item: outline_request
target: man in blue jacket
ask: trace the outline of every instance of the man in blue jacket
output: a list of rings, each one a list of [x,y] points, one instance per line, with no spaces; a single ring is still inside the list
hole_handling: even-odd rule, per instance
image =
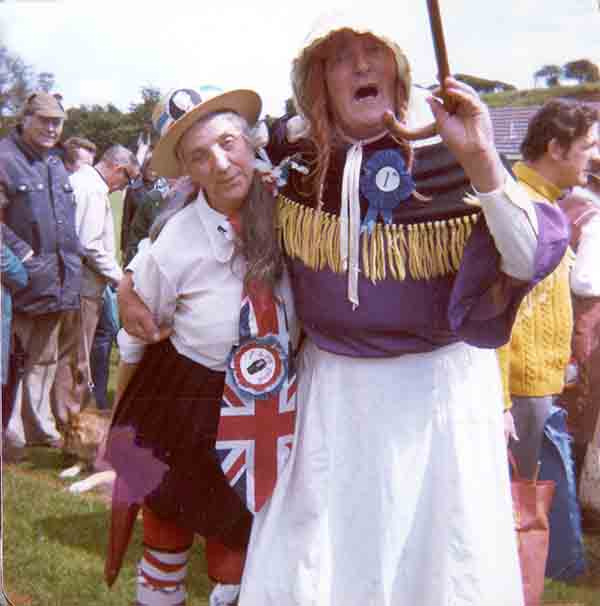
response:
[[[16,237],[30,246],[34,253],[25,263],[29,276],[29,285],[14,296],[14,329],[26,353],[24,375],[9,422],[6,439],[14,448],[32,444],[42,444],[56,447],[62,444],[50,403],[50,396],[59,356],[74,356],[78,342],[58,344],[63,321],[79,310],[82,266],[82,249],[75,231],[75,202],[67,171],[55,147],[60,137],[66,115],[58,99],[46,92],[35,92],[26,99],[17,128],[0,142],[0,205],[3,221]]]

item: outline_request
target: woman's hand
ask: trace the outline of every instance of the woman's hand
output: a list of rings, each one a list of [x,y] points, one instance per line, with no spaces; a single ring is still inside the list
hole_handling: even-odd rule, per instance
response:
[[[439,134],[465,170],[477,192],[485,193],[498,189],[503,185],[505,177],[504,168],[494,145],[492,124],[488,109],[471,87],[449,76],[445,81],[445,95],[453,101],[453,110],[451,114],[438,98],[430,97],[428,101],[435,119],[432,123],[418,129],[410,129],[404,124],[399,122],[389,110],[383,117],[384,124],[393,136],[410,141],[427,138]],[[434,95],[441,95],[441,89],[434,91]]]
[[[136,337],[149,344],[158,342],[168,337],[173,332],[170,326],[157,327],[152,314],[146,305],[138,296],[133,288],[133,281],[131,272],[126,272],[119,285],[118,294],[119,311],[121,323],[126,332],[135,337]]]
[[[492,122],[487,107],[479,97],[475,90],[466,84],[448,76],[444,82],[446,94],[455,102],[455,113],[449,113],[441,101],[435,97],[429,98],[428,102],[435,117],[438,132],[465,170],[476,190],[484,194],[499,188],[503,185],[505,177],[504,168],[494,145]],[[433,93],[440,94],[440,90]]]

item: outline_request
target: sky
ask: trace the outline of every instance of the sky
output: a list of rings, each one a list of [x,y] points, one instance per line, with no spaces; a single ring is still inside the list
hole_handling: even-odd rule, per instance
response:
[[[151,84],[165,92],[174,87],[195,88],[210,84],[224,89],[253,88],[263,97],[263,114],[279,115],[291,93],[289,82],[290,65],[316,18],[325,10],[338,9],[359,13],[367,8],[372,18],[385,21],[386,28],[410,58],[414,81],[427,86],[434,82],[436,70],[425,0],[369,0],[362,2],[319,0],[208,0],[161,2],[129,0],[0,1],[0,40],[38,72],[47,71],[55,73],[55,91],[63,94],[65,106],[112,103],[123,110],[140,100],[140,87]],[[600,0],[440,0],[451,71],[500,80],[524,89],[533,87],[533,73],[544,64],[563,64],[573,59],[587,58],[600,63]]]

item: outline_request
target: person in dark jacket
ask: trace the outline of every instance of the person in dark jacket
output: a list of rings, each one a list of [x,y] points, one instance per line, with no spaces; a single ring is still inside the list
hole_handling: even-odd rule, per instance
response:
[[[168,184],[164,178],[159,176],[150,166],[150,162],[152,155],[151,151],[147,153],[141,167],[141,177],[134,182],[127,190],[124,198],[121,228],[121,239],[120,243],[122,259],[125,265],[135,254],[140,238],[132,236],[132,225],[137,211],[144,203],[148,195],[155,191],[162,199],[168,188]]]
[[[58,99],[46,92],[35,92],[26,99],[17,128],[0,142],[0,205],[3,221],[21,243],[26,243],[33,251],[33,256],[25,262],[29,275],[29,285],[14,296],[14,329],[27,354],[23,378],[8,425],[8,432],[16,448],[28,444],[61,445],[61,439],[50,404],[50,396],[59,356],[74,356],[78,342],[58,344],[62,324],[69,315],[79,313],[83,250],[77,237],[75,227],[75,202],[67,171],[55,146],[58,142],[66,115]]]
[[[137,204],[127,230],[126,245],[123,251],[123,266],[128,265],[138,251],[138,246],[141,241],[149,236],[150,228],[156,218],[163,209],[170,189],[169,184],[166,179],[157,175],[150,165],[152,154],[148,153],[141,168],[144,181],[144,186],[137,191]]]

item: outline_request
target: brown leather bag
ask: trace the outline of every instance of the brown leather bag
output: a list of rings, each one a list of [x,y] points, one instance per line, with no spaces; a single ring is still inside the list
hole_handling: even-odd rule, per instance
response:
[[[514,457],[509,449],[508,454],[512,470],[511,489],[519,558],[523,586],[525,606],[538,606],[541,602],[544,586],[544,577],[549,545],[549,526],[548,515],[551,506],[555,488],[555,481],[528,480],[521,477]]]

